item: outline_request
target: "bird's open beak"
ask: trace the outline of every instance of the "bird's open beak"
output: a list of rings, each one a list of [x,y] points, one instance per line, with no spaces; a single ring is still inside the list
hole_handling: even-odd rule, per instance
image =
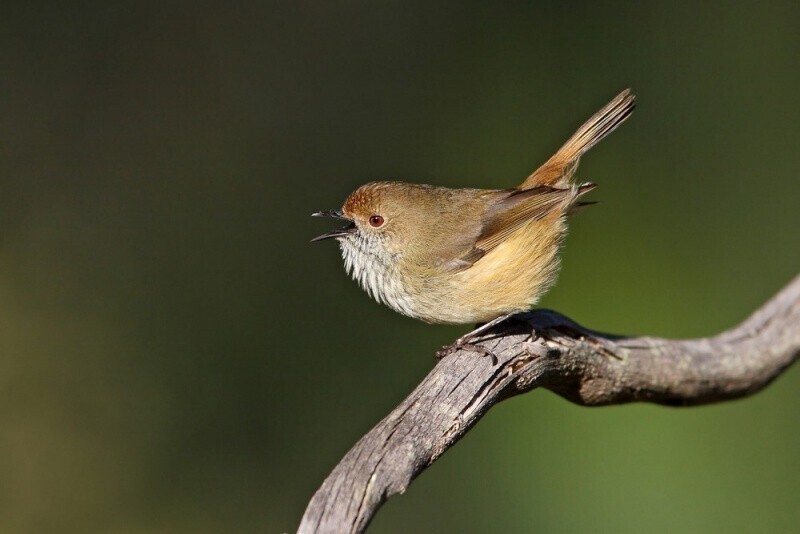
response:
[[[338,238],[346,236],[351,233],[353,233],[356,229],[355,223],[344,215],[340,210],[326,210],[312,213],[312,216],[317,217],[326,217],[344,220],[349,222],[349,224],[341,228],[323,234],[312,239],[311,242],[314,242],[332,238]]]

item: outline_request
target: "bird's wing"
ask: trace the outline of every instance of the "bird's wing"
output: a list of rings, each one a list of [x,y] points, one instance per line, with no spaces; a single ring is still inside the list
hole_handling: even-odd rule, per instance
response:
[[[515,190],[499,201],[490,205],[484,214],[482,224],[482,231],[475,243],[475,247],[485,252],[489,252],[504,241],[513,233],[528,223],[540,219],[569,202],[571,197],[575,197],[576,191],[571,189],[557,189],[544,186],[527,190]]]
[[[480,228],[473,246],[445,264],[451,271],[459,271],[469,267],[503,242],[516,231],[529,223],[540,219],[553,211],[567,208],[580,195],[594,188],[595,184],[585,184],[579,187],[560,189],[544,186],[526,190],[503,190],[494,192],[480,221]]]

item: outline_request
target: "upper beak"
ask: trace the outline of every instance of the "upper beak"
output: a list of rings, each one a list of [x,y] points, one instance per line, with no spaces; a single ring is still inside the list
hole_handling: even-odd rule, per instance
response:
[[[349,221],[349,224],[341,228],[323,234],[312,239],[311,242],[319,241],[331,238],[336,238],[345,236],[355,231],[356,229],[355,223],[344,215],[340,210],[326,210],[312,213],[312,216],[317,217],[327,217]]]
[[[310,215],[313,217],[324,217],[342,219],[347,220],[351,220],[344,216],[341,210],[325,210],[321,211],[315,212]]]

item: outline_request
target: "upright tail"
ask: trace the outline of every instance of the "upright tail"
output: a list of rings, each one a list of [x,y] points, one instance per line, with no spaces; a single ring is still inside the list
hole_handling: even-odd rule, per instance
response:
[[[518,189],[529,189],[544,185],[556,187],[566,187],[574,174],[582,155],[612,132],[623,122],[628,118],[635,108],[635,96],[631,94],[630,89],[626,89],[584,123],[562,147],[547,161],[535,171],[520,185]]]

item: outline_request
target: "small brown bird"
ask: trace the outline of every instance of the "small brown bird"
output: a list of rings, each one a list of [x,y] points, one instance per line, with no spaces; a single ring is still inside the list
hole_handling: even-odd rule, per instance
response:
[[[335,238],[340,244],[346,269],[370,296],[402,314],[431,323],[460,324],[476,322],[485,324],[460,338],[439,356],[459,347],[467,346],[483,332],[514,314],[529,310],[554,283],[560,266],[559,251],[567,229],[567,215],[590,203],[577,200],[596,186],[591,183],[574,184],[572,180],[581,156],[620,125],[635,110],[634,96],[626,89],[588,120],[553,156],[515,188],[501,190],[457,189],[392,181],[369,183],[358,188],[346,200],[341,210],[316,212],[312,215],[347,220],[347,226],[319,236],[311,241]]]

